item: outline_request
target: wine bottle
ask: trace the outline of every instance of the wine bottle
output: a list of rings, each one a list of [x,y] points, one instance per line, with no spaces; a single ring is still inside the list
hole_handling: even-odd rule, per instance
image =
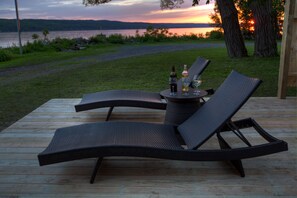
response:
[[[190,82],[188,78],[189,74],[188,73],[187,65],[184,65],[184,68],[182,74],[182,94],[187,95],[189,91],[189,86]]]
[[[177,91],[177,75],[175,71],[175,67],[173,66],[172,65],[172,70],[171,70],[169,79],[170,91],[170,95],[176,95]]]

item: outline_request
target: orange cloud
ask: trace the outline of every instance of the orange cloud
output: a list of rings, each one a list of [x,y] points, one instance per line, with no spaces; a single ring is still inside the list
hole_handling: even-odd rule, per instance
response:
[[[193,7],[183,8],[178,8],[170,10],[155,10],[145,14],[146,15],[148,19],[142,21],[151,22],[165,22],[186,23],[210,23],[212,22],[208,15],[212,12],[213,12],[213,8],[214,4],[208,4],[206,5],[202,5]]]

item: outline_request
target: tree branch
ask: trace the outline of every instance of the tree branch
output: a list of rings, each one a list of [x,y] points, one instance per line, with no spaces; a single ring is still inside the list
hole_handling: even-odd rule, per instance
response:
[[[86,6],[91,5],[95,5],[107,3],[111,1],[112,0],[83,0],[83,4]]]

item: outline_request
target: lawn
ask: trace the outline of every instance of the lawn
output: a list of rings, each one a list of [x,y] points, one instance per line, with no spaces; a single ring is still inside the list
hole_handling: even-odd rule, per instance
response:
[[[87,93],[112,89],[134,89],[152,91],[158,92],[164,89],[168,88],[168,79],[171,66],[176,66],[178,71],[179,77],[184,64],[191,65],[198,56],[201,56],[211,60],[210,64],[203,74],[202,79],[203,81],[202,88],[217,88],[231,71],[233,69],[250,76],[262,79],[263,83],[253,96],[276,96],[277,90],[278,77],[279,57],[269,58],[260,58],[250,57],[239,59],[232,59],[228,58],[225,48],[213,48],[209,49],[192,50],[141,56],[100,63],[86,62],[83,68],[69,70],[45,76],[13,83],[0,87],[1,98],[0,99],[1,110],[0,115],[0,131],[52,98],[81,98],[84,93]],[[289,95],[296,96],[296,89],[289,89]],[[252,46],[248,46],[249,54],[252,54]],[[87,56],[87,52],[75,56]],[[42,56],[38,58],[38,62],[42,61]],[[104,54],[104,50],[96,49]]]
[[[4,62],[0,62],[0,71],[2,69],[15,67],[32,65],[45,63],[68,60],[69,59],[73,58],[75,56],[85,56],[96,55],[105,53],[115,51],[117,47],[117,45],[105,44],[99,47],[97,46],[90,46],[87,48],[83,50],[76,51],[72,50],[61,52],[54,51],[52,50],[37,52],[30,53],[22,55],[16,54],[13,55],[13,59],[10,61]]]

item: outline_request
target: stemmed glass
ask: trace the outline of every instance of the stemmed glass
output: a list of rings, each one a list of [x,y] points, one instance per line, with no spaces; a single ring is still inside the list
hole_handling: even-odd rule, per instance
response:
[[[183,83],[182,88],[183,95],[188,96],[189,94],[189,88],[191,81],[192,80],[188,77],[184,79],[182,83]]]
[[[200,93],[199,89],[198,89],[202,82],[200,74],[199,76],[195,75],[193,78],[192,83],[193,89],[194,87],[193,95],[199,95]]]

